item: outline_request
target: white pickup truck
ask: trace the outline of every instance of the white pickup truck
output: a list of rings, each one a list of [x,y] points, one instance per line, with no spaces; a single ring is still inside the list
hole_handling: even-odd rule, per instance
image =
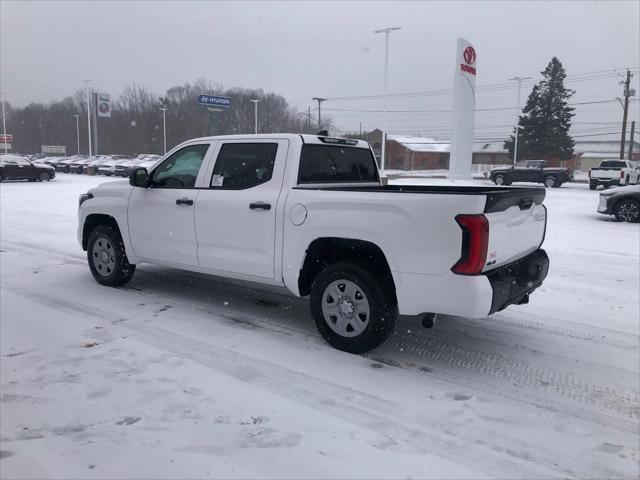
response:
[[[636,166],[636,162],[624,160],[613,159],[611,160],[602,160],[599,167],[593,168],[589,170],[590,189],[595,190],[600,184],[606,188],[612,186],[634,185],[640,183],[640,167]]]
[[[117,286],[130,281],[138,264],[150,263],[283,287],[296,296],[310,296],[310,307],[317,329],[333,347],[355,353],[375,348],[391,334],[398,315],[443,314],[483,317],[511,305],[527,303],[529,294],[541,285],[547,274],[549,261],[541,247],[546,228],[545,188],[532,187],[459,186],[455,185],[421,186],[382,185],[372,149],[366,142],[313,135],[267,134],[213,137],[190,140],[174,148],[149,171],[138,167],[128,180],[105,183],[80,196],[78,237],[94,277],[102,285]]]

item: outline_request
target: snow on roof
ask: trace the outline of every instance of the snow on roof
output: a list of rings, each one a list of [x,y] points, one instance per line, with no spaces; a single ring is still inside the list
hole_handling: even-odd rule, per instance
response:
[[[604,159],[619,160],[618,155],[619,157],[619,150],[616,152],[580,152],[582,158],[597,158]]]
[[[593,140],[591,141],[576,141],[574,149],[575,153],[581,153],[586,156],[588,151],[590,157],[594,153],[606,153],[615,157],[619,154],[620,148],[620,140]],[[634,151],[640,151],[640,143],[634,140]],[[625,151],[628,151],[629,142],[625,141]]]
[[[450,150],[450,143],[439,141],[435,139],[427,137],[409,137],[389,134],[388,137],[389,140],[393,140],[401,144],[406,148],[415,152],[439,152],[448,153]],[[499,142],[482,142],[474,143],[473,150],[474,153],[508,153],[504,146],[504,141]]]
[[[408,137],[393,135],[388,135],[388,138],[399,143],[409,150],[416,152],[449,152],[449,143],[444,142],[440,142],[432,138],[424,137]]]

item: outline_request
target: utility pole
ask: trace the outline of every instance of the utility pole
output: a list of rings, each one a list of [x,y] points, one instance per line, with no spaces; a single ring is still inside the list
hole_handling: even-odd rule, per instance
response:
[[[314,97],[311,99],[318,102],[318,129],[321,130],[322,130],[321,123],[321,103],[327,100],[326,98],[316,97]]]
[[[308,106],[308,125],[309,131],[311,128],[311,108],[312,107]]]
[[[166,112],[167,108],[166,107],[162,107],[158,110],[162,111],[163,117],[163,136],[164,154],[166,155],[167,148],[166,147]]]
[[[401,27],[389,27],[373,31],[374,34],[383,33],[385,34],[385,49],[384,72],[383,108],[383,121],[382,138],[381,161],[381,169],[384,173],[386,150],[386,133],[387,127],[386,123],[387,119],[387,99],[388,61],[389,39],[390,32],[394,31],[401,30]]]
[[[624,159],[625,147],[626,128],[627,122],[629,101],[629,97],[634,95],[635,91],[630,88],[630,80],[632,76],[629,69],[627,69],[626,80],[620,83],[624,85],[624,107],[621,138],[620,153],[619,159]]]
[[[630,140],[628,155],[628,160],[632,161],[633,151],[634,136],[635,130],[635,121],[632,121],[631,125]]]
[[[5,96],[4,92],[1,92],[0,94],[2,97],[2,120],[3,124],[4,144],[4,153],[6,154],[8,153],[7,140],[6,126],[5,109]]]
[[[87,79],[82,81],[85,85],[86,94],[87,110],[87,117],[88,133],[89,153],[89,157],[93,156],[92,155],[91,129],[90,110],[89,83],[91,80]]]
[[[514,153],[513,164],[515,165],[517,158],[519,131],[520,127],[519,126],[520,106],[521,98],[521,85],[522,81],[527,80],[533,77],[521,77],[517,76],[509,79],[518,82],[517,97],[517,104],[515,126],[515,134]]]
[[[254,103],[254,119],[255,133],[257,136],[258,132],[258,103],[262,100],[256,99],[251,99],[250,101]]]
[[[98,100],[97,98],[99,93],[95,92],[93,94],[93,123],[94,127],[93,132],[93,148],[95,155],[99,155],[98,142]]]
[[[76,120],[77,141],[77,155],[79,155],[80,143],[79,124],[79,119],[80,115],[72,115]]]

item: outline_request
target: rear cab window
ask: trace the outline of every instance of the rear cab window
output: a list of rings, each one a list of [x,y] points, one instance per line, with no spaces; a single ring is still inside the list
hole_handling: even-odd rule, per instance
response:
[[[370,149],[338,145],[314,144],[305,144],[302,148],[298,174],[298,185],[310,184],[343,183],[380,183],[375,161]]]
[[[627,166],[625,161],[603,161],[600,166],[600,168],[624,168]]]

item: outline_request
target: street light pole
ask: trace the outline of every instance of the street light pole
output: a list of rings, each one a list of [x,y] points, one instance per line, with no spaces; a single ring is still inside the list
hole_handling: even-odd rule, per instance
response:
[[[388,61],[389,39],[390,32],[398,30],[401,30],[401,27],[386,27],[388,28],[379,29],[374,31],[375,34],[381,33],[385,33],[385,49],[384,72],[383,110],[383,121],[382,138],[381,161],[381,169],[384,173],[385,166],[386,146],[387,115],[387,94],[388,72]]]
[[[6,126],[5,111],[5,94],[4,92],[0,93],[2,97],[2,120],[3,124],[4,144],[4,153],[6,154],[8,153],[7,140]]]
[[[321,103],[327,100],[326,98],[318,97],[314,97],[311,99],[318,102],[318,129],[321,130],[322,130],[321,123]]]
[[[79,155],[80,143],[79,124],[79,115],[75,114],[76,115],[71,115],[76,118],[76,122],[77,138],[77,155]]]
[[[89,157],[93,156],[92,155],[91,129],[90,112],[90,107],[89,86],[89,82],[92,81],[87,79],[82,81],[85,85],[86,94],[87,110],[87,119],[88,131],[89,153]]]
[[[166,144],[166,112],[167,108],[166,107],[162,107],[158,109],[163,112],[163,137],[164,151],[165,156],[167,151]]]
[[[258,134],[258,118],[257,114],[258,110],[258,103],[262,100],[256,99],[251,99],[250,101],[254,103],[254,118],[255,134]]]
[[[513,162],[515,166],[517,159],[517,155],[519,132],[519,128],[520,130],[519,123],[520,110],[521,94],[521,85],[522,81],[527,80],[533,77],[521,77],[517,76],[509,79],[518,82],[517,99],[517,104],[515,126],[515,134],[514,153],[514,157]]]

